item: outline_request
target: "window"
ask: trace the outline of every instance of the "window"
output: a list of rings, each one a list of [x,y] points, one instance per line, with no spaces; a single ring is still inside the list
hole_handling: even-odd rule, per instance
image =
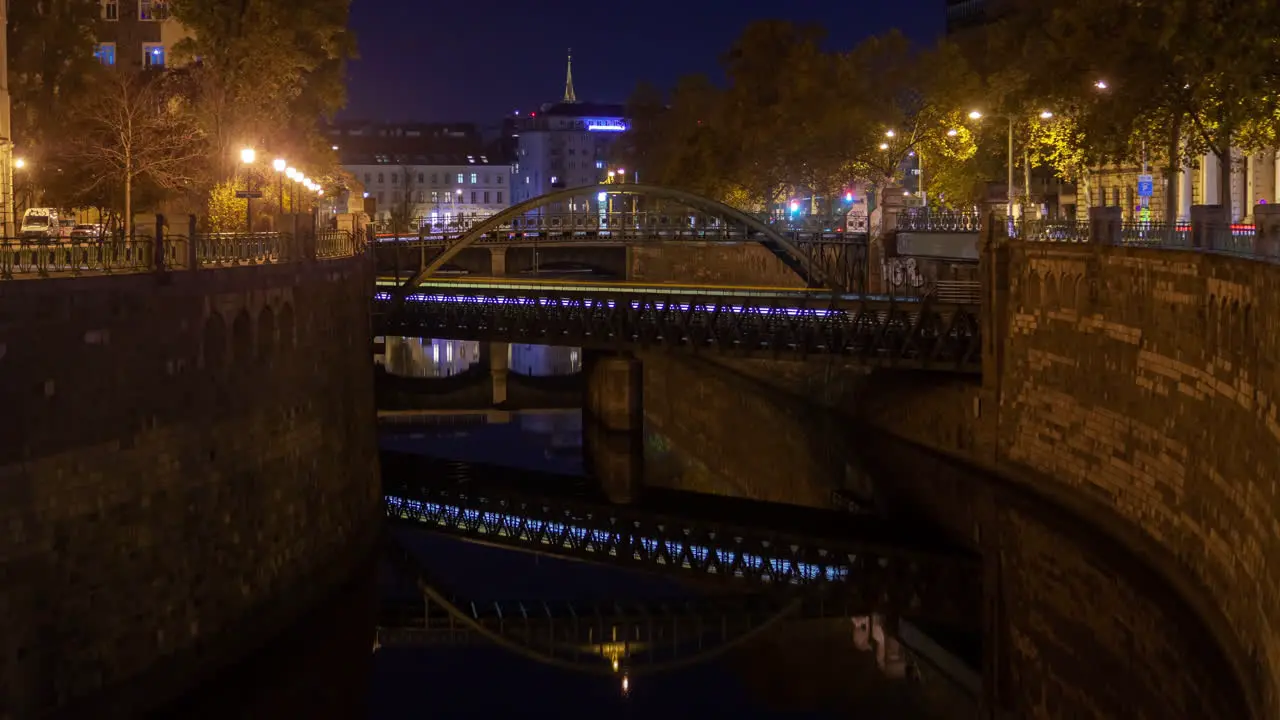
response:
[[[496,196],[496,203],[501,204],[503,203],[503,195],[502,191],[497,191]]]
[[[102,19],[109,21],[117,21],[119,18],[119,4],[118,0],[104,0],[102,4]]]
[[[464,181],[464,174],[462,173],[457,173],[457,183],[462,184]]]
[[[160,44],[147,43],[143,45],[143,65],[147,68],[163,68],[165,65],[165,50],[164,46]]]
[[[417,202],[422,204],[425,200],[425,191],[421,190],[417,190]]]
[[[490,192],[488,191],[484,191],[483,194],[483,202],[486,204],[490,203]]]
[[[604,162],[599,160],[597,160],[595,164],[597,170],[598,169],[603,169],[604,167]]]
[[[417,181],[420,185],[424,183],[424,173],[419,172],[417,177]]]
[[[139,0],[139,20],[148,21],[162,21],[167,20],[169,16],[168,9],[168,0]]]
[[[486,185],[490,183],[490,175],[486,173],[484,176],[483,181]]]
[[[394,185],[398,185],[398,181],[399,177],[398,174],[393,173],[391,176],[391,184]]]
[[[377,193],[377,200],[379,204],[383,203],[384,201],[384,192],[380,191],[378,192]]]
[[[499,184],[503,184],[503,176],[499,175],[496,178],[496,183]]]
[[[365,172],[363,178],[364,176],[364,183],[367,185],[371,183],[371,174],[367,172]]]
[[[384,183],[384,174],[380,172],[380,173],[377,174],[377,182],[380,184]]]
[[[116,55],[114,43],[101,43],[96,46],[94,56],[101,64],[109,66],[115,65]]]
[[[432,191],[430,195],[430,199],[431,203],[439,203],[439,195],[437,191]]]
[[[432,172],[431,177],[431,184],[434,185],[438,184],[437,174]]]
[[[471,191],[470,196],[470,201],[473,205],[477,202],[477,191]]]
[[[558,181],[558,176],[552,175],[550,180],[551,184],[555,185]]]
[[[397,190],[393,194],[393,202],[397,204],[401,203],[402,197],[401,192]]]
[[[476,185],[478,177],[477,173],[471,173],[470,176],[470,183],[474,185],[475,183]]]

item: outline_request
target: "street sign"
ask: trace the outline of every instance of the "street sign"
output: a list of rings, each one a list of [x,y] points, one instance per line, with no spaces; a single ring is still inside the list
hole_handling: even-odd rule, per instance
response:
[[[1142,174],[1138,176],[1137,190],[1139,197],[1151,197],[1153,194],[1153,176],[1149,174]]]
[[[235,191],[235,197],[239,199],[258,199],[262,197],[262,191]]]

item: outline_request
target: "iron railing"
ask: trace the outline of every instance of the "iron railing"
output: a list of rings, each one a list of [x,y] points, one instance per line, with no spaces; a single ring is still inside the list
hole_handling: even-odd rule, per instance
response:
[[[262,232],[258,233],[209,233],[192,236],[180,233],[151,234],[129,237],[115,234],[96,238],[0,239],[0,279],[76,276],[86,274],[134,273],[212,268],[275,263],[303,257],[302,250],[288,233]],[[349,257],[365,252],[367,235],[363,232],[327,230],[317,233],[314,259]]]
[[[929,208],[904,208],[898,216],[897,229],[903,232],[942,232],[955,233],[976,232],[980,229],[982,214],[976,211],[944,210]]]

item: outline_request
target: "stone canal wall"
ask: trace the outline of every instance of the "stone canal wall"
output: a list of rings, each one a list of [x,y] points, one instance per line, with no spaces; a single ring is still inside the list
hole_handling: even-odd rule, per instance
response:
[[[1246,259],[1138,248],[1012,243],[1006,263],[994,262],[997,293],[990,299],[997,331],[985,353],[983,387],[944,380],[913,385],[910,377],[873,383],[860,408],[865,418],[896,435],[970,461],[1029,487],[1095,523],[1163,573],[1221,638],[1261,717],[1280,718],[1280,426],[1276,408],[1280,393],[1280,317],[1274,305],[1280,294],[1280,267]]]
[[[49,712],[84,717],[137,717],[147,705],[165,701],[238,658],[303,614],[316,599],[329,593],[369,551],[380,509],[367,303],[371,266],[362,258],[303,264],[232,268],[197,272],[10,281],[0,284],[0,598],[0,717],[31,717]]]
[[[807,287],[805,281],[762,244],[751,242],[738,243],[673,241],[628,246],[628,280],[635,282],[706,284],[715,285],[752,285],[795,288]]]

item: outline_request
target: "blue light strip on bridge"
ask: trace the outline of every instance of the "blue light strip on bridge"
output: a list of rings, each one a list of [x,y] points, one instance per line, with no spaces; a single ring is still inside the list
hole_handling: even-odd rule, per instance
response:
[[[401,518],[431,524],[411,515],[409,511],[444,515],[452,519],[455,525],[467,524],[482,533],[490,533],[486,528],[498,527],[499,531],[494,534],[500,537],[514,537],[509,531],[509,526],[522,526],[543,534],[542,544],[549,545],[546,538],[558,536],[566,530],[574,537],[580,540],[590,539],[596,543],[609,544],[612,534],[608,531],[542,521],[515,515],[467,509],[452,505],[422,502],[388,495],[383,498],[390,505],[399,510]],[[849,567],[841,566],[827,567],[801,562],[792,565],[791,561],[743,553],[739,555],[745,564],[758,570],[767,566],[773,574],[790,575],[789,584],[799,584],[803,581],[841,582],[848,579]],[[679,547],[673,542],[644,537],[632,537],[652,555],[662,543],[671,558],[680,558]],[[721,566],[728,566],[733,560],[722,552],[696,545],[688,545],[690,552],[699,562],[705,562],[708,555],[713,553]],[[741,570],[734,570],[734,576],[742,577]],[[681,566],[685,569],[694,569],[686,562]]]
[[[415,294],[408,296],[407,300],[419,303],[460,303],[519,306],[524,305],[535,306],[539,304],[537,299],[520,297],[503,298],[465,295],[437,295]],[[811,314],[822,317],[839,314],[832,311],[813,308],[788,308],[767,306],[763,307],[741,306],[718,307],[718,309],[740,314],[763,309],[771,312],[778,311],[793,316],[805,314]],[[693,305],[682,303],[655,302],[655,306],[660,310],[677,309],[681,311],[688,311]],[[391,293],[379,292],[375,294],[375,300],[386,301],[391,300]],[[608,308],[616,307],[615,301],[605,300],[599,303]],[[635,309],[639,309],[641,304],[633,301],[630,306]],[[567,298],[562,298],[560,302],[572,302]]]

